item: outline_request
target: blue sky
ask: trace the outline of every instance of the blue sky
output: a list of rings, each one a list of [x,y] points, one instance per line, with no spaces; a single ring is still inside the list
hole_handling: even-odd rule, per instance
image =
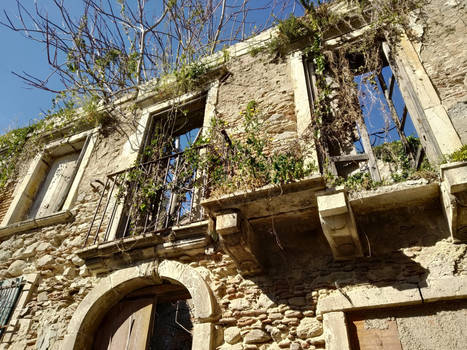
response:
[[[53,94],[29,87],[20,79],[12,74],[12,71],[19,72],[25,71],[32,72],[45,77],[48,73],[48,67],[44,47],[23,37],[20,33],[14,32],[0,26],[0,42],[3,49],[0,58],[0,103],[1,107],[0,112],[0,135],[10,129],[26,125],[40,116],[42,110],[46,110],[50,107]],[[11,12],[14,8],[15,0],[2,0],[2,4],[1,8]]]

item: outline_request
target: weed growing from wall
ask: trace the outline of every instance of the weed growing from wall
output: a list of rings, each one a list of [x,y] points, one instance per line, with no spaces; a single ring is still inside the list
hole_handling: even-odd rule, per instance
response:
[[[209,142],[208,151],[201,155],[194,166],[208,175],[212,196],[230,193],[240,190],[254,189],[268,184],[281,185],[301,179],[317,171],[316,165],[306,163],[298,148],[292,149],[286,152],[276,152],[268,148],[268,139],[262,124],[262,116],[255,101],[250,101],[242,113],[243,123],[243,133],[240,137],[233,139],[226,139],[221,135],[226,135],[229,126],[224,123],[216,120],[211,127],[205,142]]]
[[[446,157],[448,162],[458,162],[467,161],[467,145],[462,146],[462,147]]]

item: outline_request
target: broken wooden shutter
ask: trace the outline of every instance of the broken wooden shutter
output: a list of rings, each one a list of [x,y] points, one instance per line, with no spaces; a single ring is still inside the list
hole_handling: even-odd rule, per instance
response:
[[[50,165],[48,173],[40,189],[37,194],[29,215],[29,217],[41,217],[60,211],[66,199],[83,157],[90,139],[90,134],[81,149],[53,159],[53,161]]]
[[[22,278],[16,278],[10,279],[4,281],[0,281],[0,336],[4,333],[10,318],[15,306],[17,300],[23,287],[24,283]]]
[[[60,197],[60,201],[55,209],[55,211],[61,210],[69,192],[79,169],[85,153],[92,137],[92,134],[88,134],[79,154],[79,156],[77,160],[69,181],[66,183],[66,187],[63,193],[65,194]]]
[[[149,331],[152,327],[153,310],[155,303],[155,298],[142,298],[134,300],[124,300],[120,302],[112,308],[101,323],[95,335],[94,345],[93,350],[146,350],[148,345],[149,337]]]

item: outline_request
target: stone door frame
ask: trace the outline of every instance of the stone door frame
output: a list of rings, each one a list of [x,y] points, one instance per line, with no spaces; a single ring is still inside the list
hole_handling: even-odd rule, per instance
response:
[[[202,350],[213,349],[214,341],[214,322],[218,317],[216,303],[211,290],[199,272],[189,266],[176,261],[165,260],[160,263],[154,262],[148,262],[116,271],[105,277],[96,285],[80,303],[69,323],[65,337],[61,348],[67,350],[76,350],[91,349],[93,340],[92,335],[109,309],[130,292],[148,286],[161,284],[164,279],[184,286],[189,292],[192,298],[194,306],[193,333],[193,341],[192,350]]]
[[[373,286],[367,286],[350,290],[344,295],[342,291],[336,290],[329,295],[319,299],[317,306],[316,314],[323,317],[324,336],[326,341],[326,349],[333,350],[351,350],[345,313],[360,310],[376,309],[418,305],[440,301],[467,299],[467,277],[461,276],[455,277],[447,277],[436,279],[428,280],[427,286],[421,287],[417,287],[413,285],[399,285],[400,289],[390,286],[380,288]]]

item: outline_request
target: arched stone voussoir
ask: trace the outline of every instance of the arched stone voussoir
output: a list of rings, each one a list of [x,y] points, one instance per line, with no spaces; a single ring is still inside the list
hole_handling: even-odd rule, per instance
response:
[[[80,303],[68,325],[67,331],[62,348],[67,350],[90,349],[92,346],[92,336],[107,311],[127,294],[137,289],[147,286],[162,283],[157,274],[157,264],[153,262],[149,262],[116,271],[101,280]]]
[[[215,300],[209,286],[198,271],[187,265],[175,261],[165,260],[158,265],[158,274],[161,279],[166,279],[183,285],[189,292],[192,298],[194,307],[194,316],[196,321],[201,322],[210,321],[216,317],[216,308]]]

